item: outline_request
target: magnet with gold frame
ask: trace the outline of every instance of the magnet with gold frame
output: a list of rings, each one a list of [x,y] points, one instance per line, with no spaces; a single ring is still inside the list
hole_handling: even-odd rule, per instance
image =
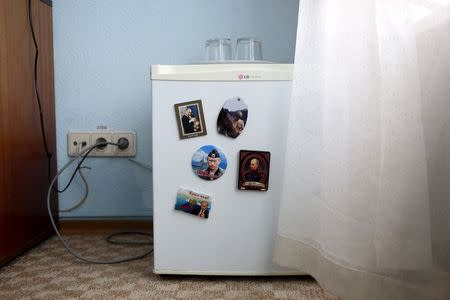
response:
[[[241,150],[239,154],[239,169],[238,188],[241,190],[252,190],[267,191],[269,182],[270,158],[270,152],[262,151]]]

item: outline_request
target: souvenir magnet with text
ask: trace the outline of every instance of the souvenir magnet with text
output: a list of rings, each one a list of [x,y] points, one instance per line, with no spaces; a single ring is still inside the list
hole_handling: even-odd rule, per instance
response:
[[[177,210],[200,217],[206,219],[209,217],[209,213],[211,209],[211,196],[204,194],[196,192],[183,188],[179,188],[176,199],[175,210]]]

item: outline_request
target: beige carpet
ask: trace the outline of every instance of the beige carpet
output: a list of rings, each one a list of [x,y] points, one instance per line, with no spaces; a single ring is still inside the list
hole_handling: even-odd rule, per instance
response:
[[[337,300],[338,298],[326,293],[311,277],[226,277],[182,276],[159,276],[152,273],[153,264],[152,255],[142,260],[122,264],[110,265],[89,265],[74,259],[66,251],[58,240],[54,237],[0,270],[0,299],[159,299],[330,299]],[[141,253],[145,248],[141,246],[127,247],[107,244],[102,235],[70,235],[68,239],[69,243],[80,252],[87,256],[103,258],[112,258],[120,256],[127,256]]]

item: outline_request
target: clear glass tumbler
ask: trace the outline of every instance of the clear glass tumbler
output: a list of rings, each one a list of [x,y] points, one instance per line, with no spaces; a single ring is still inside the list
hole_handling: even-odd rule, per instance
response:
[[[226,38],[222,38],[224,39],[211,39],[207,40],[206,45],[206,55],[205,60],[208,61],[226,61],[231,59],[231,40]]]
[[[258,40],[254,38],[239,38],[237,41],[235,57],[236,60],[249,61],[261,61],[262,59],[262,48],[261,41]]]

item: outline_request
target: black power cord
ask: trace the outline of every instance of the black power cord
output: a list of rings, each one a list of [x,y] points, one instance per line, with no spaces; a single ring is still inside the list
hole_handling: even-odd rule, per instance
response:
[[[42,110],[40,96],[38,87],[37,68],[38,61],[39,55],[39,49],[36,38],[34,30],[32,15],[32,0],[28,0],[29,8],[28,15],[29,19],[29,23],[32,35],[34,45],[35,49],[34,70],[33,74],[34,86],[38,107],[39,108],[40,122],[41,129],[44,146],[47,157],[51,160],[53,154],[49,151],[47,142]]]
[[[34,89],[39,112],[41,133],[44,146],[45,153],[47,158],[47,180],[50,185],[51,179],[51,164],[53,156],[49,149],[47,140],[43,114],[42,110],[41,99],[39,91],[38,82],[38,71],[39,51],[39,47],[37,42],[35,33],[34,28],[32,14],[32,0],[28,0],[28,16],[30,28],[35,49],[34,67],[33,74]],[[64,188],[60,190],[55,187],[51,189],[56,192],[61,193],[65,192],[71,184],[79,169],[80,168],[76,168],[71,177],[69,181]]]
[[[44,147],[45,152],[47,157],[48,165],[48,174],[47,179],[50,184],[51,172],[51,163],[53,155],[49,150],[47,141],[43,115],[42,110],[41,100],[38,85],[38,72],[37,72],[39,56],[39,47],[37,43],[36,37],[33,24],[32,9],[32,0],[28,0],[28,13],[29,23],[35,49],[34,68],[33,75],[34,89],[36,97],[38,108],[39,109],[40,125]],[[62,192],[55,189],[58,192]]]

